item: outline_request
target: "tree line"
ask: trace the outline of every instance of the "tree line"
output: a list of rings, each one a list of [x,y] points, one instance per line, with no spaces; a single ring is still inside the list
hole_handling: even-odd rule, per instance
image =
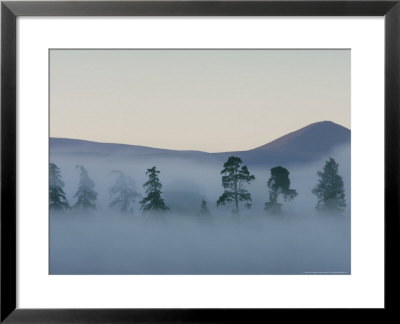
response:
[[[134,180],[119,170],[111,172],[116,176],[115,182],[109,191],[111,197],[110,208],[115,208],[124,213],[133,213],[133,208],[137,199],[142,198],[139,202],[141,211],[165,212],[169,210],[162,197],[162,185],[159,178],[160,171],[154,166],[146,171],[148,179],[143,185],[145,192],[144,199],[136,190]],[[95,210],[98,193],[95,190],[95,183],[89,176],[88,170],[82,165],[75,166],[79,172],[79,181],[77,190],[73,197],[77,201],[71,206],[63,189],[65,185],[62,179],[60,168],[54,163],[50,163],[49,172],[49,210],[60,211],[72,210],[79,211]],[[251,208],[252,202],[251,194],[246,188],[256,178],[250,172],[239,157],[230,156],[224,164],[221,173],[221,179],[223,191],[216,203],[217,207],[229,205],[233,207],[233,215],[239,215],[240,207],[243,203],[245,208]],[[311,191],[317,198],[317,209],[323,211],[331,211],[342,212],[346,206],[343,178],[338,174],[339,164],[332,158],[326,161],[322,171],[317,171],[318,183]],[[298,195],[297,191],[291,187],[288,169],[281,166],[277,166],[270,169],[270,175],[266,183],[268,190],[268,200],[265,204],[264,210],[271,214],[278,214],[282,213],[283,202],[294,200]],[[206,201],[202,200],[198,216],[209,216],[210,212]]]

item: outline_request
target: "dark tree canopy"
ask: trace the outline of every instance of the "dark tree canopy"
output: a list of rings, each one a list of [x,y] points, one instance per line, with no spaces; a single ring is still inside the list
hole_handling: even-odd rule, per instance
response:
[[[162,191],[161,192],[162,186],[159,179],[157,175],[161,172],[157,170],[155,166],[150,169],[147,169],[146,175],[148,175],[149,179],[143,186],[146,190],[146,194],[147,196],[140,201],[142,211],[165,211],[169,209],[165,204],[163,198],[161,197]]]
[[[265,205],[265,210],[274,213],[280,213],[282,204],[278,202],[279,196],[282,196],[285,202],[292,200],[297,196],[296,190],[290,188],[289,172],[286,168],[279,166],[270,169],[271,175],[267,183],[269,190],[269,201]]]
[[[80,179],[77,192],[75,193],[74,198],[78,198],[73,208],[78,211],[92,210],[96,208],[97,193],[94,189],[95,185],[93,181],[89,176],[87,171],[84,166],[80,165],[75,166],[80,170]]]
[[[250,209],[252,200],[251,195],[244,187],[245,184],[250,184],[251,181],[255,180],[255,176],[250,174],[247,166],[240,166],[243,162],[240,158],[231,156],[224,164],[221,172],[222,176],[222,185],[224,189],[223,194],[219,198],[217,202],[217,206],[221,205],[225,205],[230,203],[234,204],[234,213],[239,213],[239,203],[244,202],[246,207]]]
[[[60,169],[58,167],[55,163],[50,163],[49,168],[49,209],[56,211],[64,211],[70,208],[65,193],[63,189],[64,183],[62,180]]]
[[[344,188],[342,177],[338,173],[339,164],[331,157],[325,164],[322,172],[318,170],[318,174],[319,180],[317,186],[311,192],[316,195],[318,200],[317,209],[321,210],[330,211],[343,211],[346,206]]]
[[[117,175],[114,185],[109,190],[112,200],[109,205],[111,208],[115,208],[119,209],[123,213],[133,213],[133,206],[136,199],[141,195],[137,193],[134,180],[120,171],[113,171],[113,173]]]

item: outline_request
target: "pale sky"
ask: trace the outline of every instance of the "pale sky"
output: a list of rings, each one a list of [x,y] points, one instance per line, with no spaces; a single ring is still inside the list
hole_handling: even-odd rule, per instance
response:
[[[288,133],[315,122],[328,120],[350,128],[350,50],[50,50],[50,136],[129,144],[181,150],[186,149],[213,152],[245,150],[260,146]]]

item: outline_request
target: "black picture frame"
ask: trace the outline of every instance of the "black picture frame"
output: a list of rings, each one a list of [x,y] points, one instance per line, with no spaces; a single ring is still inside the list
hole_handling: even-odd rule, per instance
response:
[[[311,311],[317,320],[325,317],[327,312],[338,319],[351,312],[357,312],[358,316],[368,316],[369,320],[378,319],[382,321],[382,317],[397,311],[398,303],[399,273],[396,265],[399,254],[399,237],[400,226],[399,209],[400,121],[400,0],[342,1],[327,0],[301,1],[272,0],[248,1],[164,1],[2,1],[1,6],[1,292],[1,322],[10,323],[91,323],[95,322],[112,323],[172,322],[176,323],[219,322],[233,322],[250,323],[269,320],[270,316],[290,309],[112,309],[16,309],[16,192],[17,188],[16,177],[16,49],[17,34],[16,19],[20,16],[385,16],[385,305],[384,309],[366,310],[340,310],[348,313],[336,315],[339,310],[303,309],[291,309],[298,316],[310,320]]]

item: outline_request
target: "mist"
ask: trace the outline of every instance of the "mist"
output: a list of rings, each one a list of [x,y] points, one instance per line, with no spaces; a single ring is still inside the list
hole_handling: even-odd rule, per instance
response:
[[[337,148],[322,159],[313,163],[281,165],[289,170],[291,185],[299,194],[292,202],[283,202],[281,215],[269,215],[264,210],[264,205],[268,198],[267,182],[270,168],[278,165],[248,166],[255,179],[246,189],[252,194],[252,208],[247,209],[241,204],[239,217],[232,217],[232,206],[217,206],[216,202],[223,191],[221,180],[222,163],[212,159],[200,162],[192,159],[143,156],[135,158],[129,156],[51,153],[51,160],[60,168],[67,198],[72,206],[80,175],[75,165],[84,165],[95,184],[95,189],[98,193],[96,210],[86,213],[69,211],[61,213],[50,212],[50,274],[261,274],[351,274],[350,251],[351,231],[350,220],[351,193],[350,172],[350,145]],[[135,180],[137,193],[145,196],[143,185],[147,179],[145,171],[155,165],[160,172],[159,177],[162,184],[163,198],[169,210],[162,214],[141,213],[138,198],[131,213],[124,214],[108,207],[111,200],[109,189],[115,182],[115,175],[112,171],[119,170]],[[318,181],[317,171],[321,171],[328,157],[334,158],[339,164],[339,174],[343,178],[347,205],[342,214],[321,214],[316,209],[317,199],[311,192]],[[202,200],[206,200],[210,216],[202,216],[198,214]]]

